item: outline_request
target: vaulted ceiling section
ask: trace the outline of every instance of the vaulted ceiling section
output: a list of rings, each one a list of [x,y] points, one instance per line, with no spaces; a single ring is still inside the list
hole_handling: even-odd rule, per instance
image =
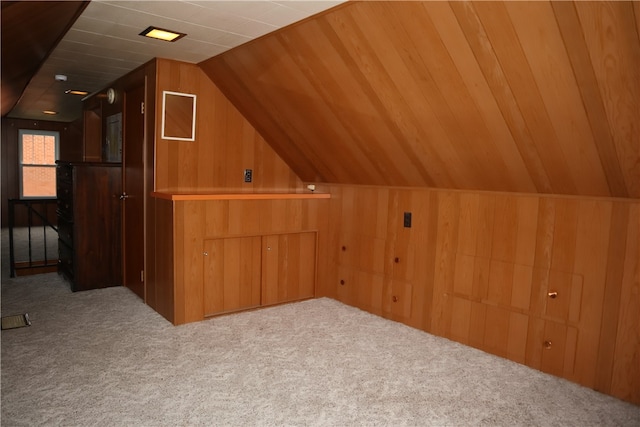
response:
[[[1,30],[1,43],[2,55],[1,72],[2,78],[1,91],[2,95],[1,112],[2,118],[11,111],[22,95],[25,88],[46,59],[88,4],[88,1],[1,1],[1,8],[2,21]]]
[[[201,67],[304,181],[595,196],[640,198],[640,2],[351,2],[202,62]]]

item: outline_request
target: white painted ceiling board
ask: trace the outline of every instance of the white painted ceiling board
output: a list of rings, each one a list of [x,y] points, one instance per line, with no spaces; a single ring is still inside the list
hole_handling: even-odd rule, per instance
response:
[[[125,1],[92,0],[72,27],[50,55],[24,91],[23,95],[8,117],[63,121],[73,121],[81,116],[81,97],[63,94],[66,89],[86,90],[91,93],[104,89],[110,83],[152,59],[158,57],[193,63],[198,63],[259,37],[342,3],[342,1],[308,1],[302,0],[278,1]],[[138,36],[149,25],[186,33],[188,35],[174,43],[160,41]],[[68,75],[67,83],[55,82],[54,74]],[[58,116],[47,116],[42,113],[43,109],[59,111]]]

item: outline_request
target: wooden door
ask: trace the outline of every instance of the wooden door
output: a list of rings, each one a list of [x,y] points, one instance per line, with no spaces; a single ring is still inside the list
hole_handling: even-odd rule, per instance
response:
[[[259,306],[261,301],[261,237],[257,236],[247,237],[213,239],[204,241],[204,314],[207,316]]]
[[[122,198],[123,202],[123,283],[128,288],[145,300],[144,273],[144,160],[143,156],[144,134],[144,117],[142,106],[144,99],[144,84],[125,93],[124,126],[123,160],[123,194]]]
[[[264,236],[262,244],[262,305],[268,305],[315,297],[316,232],[305,232],[297,233]]]

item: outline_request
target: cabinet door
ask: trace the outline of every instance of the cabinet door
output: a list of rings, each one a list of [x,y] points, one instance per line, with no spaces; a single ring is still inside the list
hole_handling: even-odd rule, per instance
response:
[[[412,288],[411,283],[388,279],[385,279],[384,290],[382,304],[383,315],[393,320],[400,321],[408,321],[411,316]]]
[[[75,165],[73,175],[73,223],[74,281],[74,290],[84,290],[122,285],[121,220],[121,203],[118,197],[121,193],[121,168],[117,166]]]
[[[532,367],[554,375],[569,378],[573,378],[576,353],[576,344],[578,340],[578,330],[565,324],[532,317],[529,322],[529,327],[527,345],[526,364]]]
[[[262,243],[262,306],[315,297],[316,236],[315,232],[298,233],[264,236]]]
[[[261,297],[261,281],[260,277],[261,255],[261,240],[259,236],[249,237],[213,239],[204,241],[205,262],[204,269],[204,300],[205,316],[260,306]]]

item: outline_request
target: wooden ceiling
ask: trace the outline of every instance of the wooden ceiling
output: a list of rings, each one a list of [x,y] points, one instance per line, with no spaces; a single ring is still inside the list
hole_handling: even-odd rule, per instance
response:
[[[2,118],[9,113],[21,97],[25,88],[45,60],[87,5],[89,1],[1,1],[1,47],[2,51],[1,72],[1,90],[2,94],[1,113]]]
[[[202,62],[200,66],[304,181],[360,184],[640,198],[640,2],[351,2]]]

